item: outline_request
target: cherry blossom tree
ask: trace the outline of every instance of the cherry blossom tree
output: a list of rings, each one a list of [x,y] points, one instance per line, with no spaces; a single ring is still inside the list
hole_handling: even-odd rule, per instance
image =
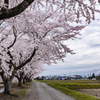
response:
[[[47,9],[38,9],[33,11],[34,13],[34,15],[31,11],[27,10],[23,13],[16,17],[11,19],[5,20],[7,27],[4,26],[6,25],[2,25],[4,22],[1,25],[1,38],[0,51],[1,61],[0,65],[1,69],[1,76],[3,80],[5,89],[4,93],[10,94],[11,87],[12,81],[17,71],[21,69],[29,63],[29,62],[34,61],[41,59],[41,60],[43,64],[47,64],[56,63],[57,60],[59,60],[63,59],[66,55],[66,53],[70,53],[73,54],[72,50],[69,49],[63,42],[63,41],[75,38],[78,33],[79,35],[80,30],[84,28],[84,26],[78,25],[73,25],[76,21],[75,14],[74,16],[73,12],[68,14],[66,12],[65,14],[58,9],[60,8],[54,8],[54,10],[48,6],[43,7]]]
[[[69,12],[74,12],[77,16],[77,18],[81,17],[81,15],[85,17],[86,18],[86,22],[87,20],[90,24],[90,19],[93,19],[93,21],[95,17],[94,16],[95,11],[97,11],[96,7],[95,7],[98,2],[100,3],[100,0],[13,0],[15,1],[11,0],[1,0],[1,5],[0,16],[0,20],[13,17],[20,14],[21,13],[25,10],[25,9],[30,8],[33,10],[34,10],[34,6],[40,7],[38,6],[43,6],[43,4],[49,4],[47,3],[51,4],[49,5],[50,7],[57,6],[61,8],[59,9],[63,9],[64,13],[67,9],[67,12],[69,9]]]
[[[89,2],[88,3],[82,0],[30,0],[15,0],[17,1],[9,0],[3,0],[1,4],[0,15],[1,24],[0,25],[0,72],[4,85],[5,90],[4,91],[5,94],[10,94],[12,81],[18,71],[19,72],[25,69],[26,65],[28,68],[28,64],[31,63],[35,62],[39,60],[43,63],[41,64],[46,64],[50,65],[51,63],[55,63],[59,60],[63,60],[67,53],[69,53],[73,54],[73,51],[64,44],[64,40],[75,39],[77,34],[79,34],[81,30],[86,26],[82,25],[81,26],[82,21],[81,16],[83,16],[86,22],[90,23],[92,18],[93,21],[95,18],[94,16],[95,12],[99,12],[95,7],[95,2],[91,0],[85,0]],[[35,73],[39,73],[39,69],[35,72]],[[32,77],[31,73],[27,75]],[[2,20],[5,19],[7,20]],[[35,70],[37,69],[32,69]]]
[[[44,70],[42,64],[43,66],[42,62],[39,61],[39,60],[36,62],[31,61],[34,63],[30,63],[25,66],[19,70],[17,70],[17,72],[15,76],[18,80],[18,86],[22,86],[22,81],[25,85],[25,81],[26,82],[30,81],[36,77],[38,77],[36,76]]]

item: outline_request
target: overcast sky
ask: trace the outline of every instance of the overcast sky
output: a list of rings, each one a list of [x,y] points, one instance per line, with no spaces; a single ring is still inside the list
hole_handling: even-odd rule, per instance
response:
[[[85,75],[87,76],[93,73],[98,74],[100,74],[100,21],[93,21],[91,24],[81,31],[81,35],[77,37],[81,38],[82,39],[77,39],[73,41],[71,40],[66,42],[66,43],[76,54],[74,55],[68,54],[64,60],[64,62],[58,62],[57,64],[53,64],[49,66],[46,66],[43,68],[47,69],[39,75],[41,76],[42,75],[65,75],[63,74],[70,75],[81,75],[85,76]],[[99,16],[100,18],[100,15]]]

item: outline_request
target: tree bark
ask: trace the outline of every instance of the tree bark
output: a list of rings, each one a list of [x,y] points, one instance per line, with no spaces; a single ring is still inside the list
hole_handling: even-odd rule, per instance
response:
[[[13,17],[21,13],[33,2],[35,1],[33,0],[22,0],[24,1],[15,7],[10,9],[2,9],[0,12],[0,20],[1,20]],[[8,2],[8,0],[4,0],[7,2]]]
[[[5,5],[6,4],[9,4],[9,0],[4,0]]]
[[[3,70],[0,74],[4,84],[4,94],[9,94],[7,95],[11,94],[11,87],[14,76],[14,74],[13,72],[12,76],[8,77],[10,78],[5,77],[4,72]]]
[[[5,2],[7,9],[9,5],[9,0],[4,0],[4,4]]]
[[[4,94],[11,94],[11,89],[12,81],[10,79],[6,79],[4,82]]]
[[[27,83],[26,82],[25,78],[24,80],[23,78],[23,84]]]
[[[20,78],[18,78],[18,86],[22,86],[22,79]]]

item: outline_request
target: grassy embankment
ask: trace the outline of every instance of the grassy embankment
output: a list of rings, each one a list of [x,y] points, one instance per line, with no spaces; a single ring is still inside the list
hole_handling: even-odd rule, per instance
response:
[[[51,86],[52,87],[61,91],[67,95],[71,96],[72,97],[76,99],[74,100],[100,100],[99,98],[96,98],[92,96],[85,94],[75,91],[75,90],[82,89],[96,89],[100,88],[100,85],[98,81],[84,80],[62,80],[64,81],[60,80],[50,80],[46,81],[41,81],[39,82],[44,82]]]

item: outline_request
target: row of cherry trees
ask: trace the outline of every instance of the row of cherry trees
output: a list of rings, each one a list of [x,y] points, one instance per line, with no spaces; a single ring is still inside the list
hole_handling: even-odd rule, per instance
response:
[[[86,26],[84,22],[84,21],[88,23],[88,24],[93,20],[95,19],[95,12],[99,12],[99,10],[97,10],[95,6],[96,4],[96,0],[1,0],[0,3],[0,21],[0,70],[0,74],[4,83],[4,93],[6,94],[10,94],[11,90],[12,80],[13,82],[14,77],[17,77],[19,86],[21,85],[22,79],[25,83],[25,80],[31,79],[37,75],[39,73],[43,71],[43,64],[47,64],[49,65],[52,63],[57,63],[58,60],[63,60],[67,53],[74,54],[72,50],[69,49],[67,45],[64,44],[64,41],[66,41],[70,39],[75,39],[77,34],[79,34],[82,29]],[[85,18],[81,19],[81,17],[82,16]]]

